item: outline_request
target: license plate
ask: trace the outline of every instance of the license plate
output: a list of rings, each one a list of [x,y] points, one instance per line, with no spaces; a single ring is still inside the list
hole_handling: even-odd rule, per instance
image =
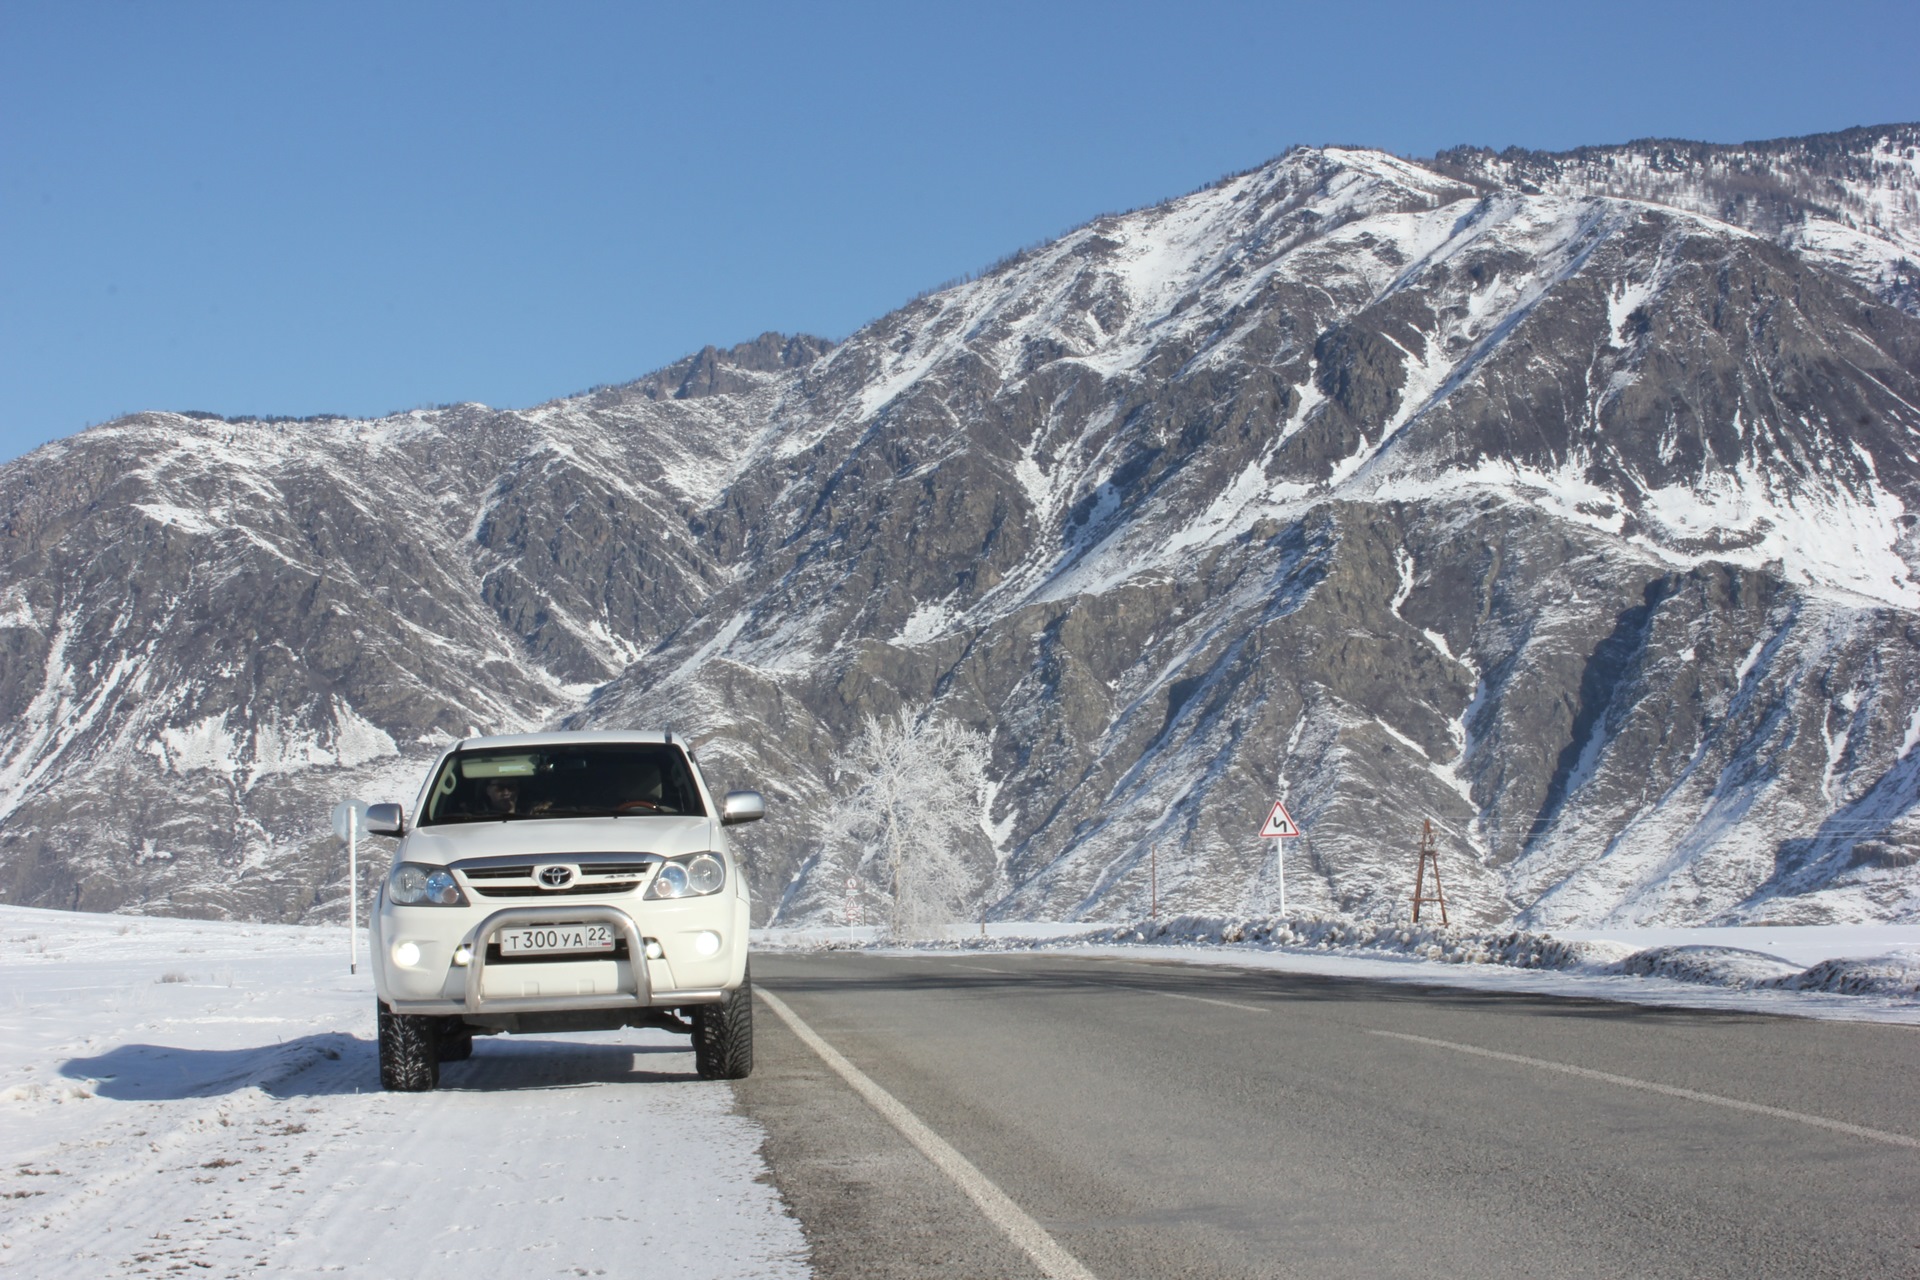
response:
[[[502,955],[521,955],[564,952],[612,952],[616,946],[612,926],[601,924],[571,924],[526,926],[503,930],[498,935]]]

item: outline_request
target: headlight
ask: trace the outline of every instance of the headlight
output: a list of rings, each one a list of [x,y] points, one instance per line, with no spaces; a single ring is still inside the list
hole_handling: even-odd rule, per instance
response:
[[[466,906],[467,902],[451,872],[443,868],[401,862],[390,874],[387,887],[388,900],[398,905]]]
[[[691,859],[687,866],[688,889],[692,894],[701,895],[717,892],[725,883],[725,870],[720,859],[710,854],[702,854]]]
[[[667,860],[655,876],[644,896],[649,899],[668,899],[709,895],[719,891],[725,885],[726,875],[724,862],[713,853],[704,852]]]

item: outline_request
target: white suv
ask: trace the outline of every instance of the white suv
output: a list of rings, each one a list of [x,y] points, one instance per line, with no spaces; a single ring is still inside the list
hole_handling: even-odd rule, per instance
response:
[[[746,884],[722,828],[765,816],[759,793],[735,790],[717,806],[691,754],[670,733],[559,732],[466,739],[449,748],[428,774],[410,831],[400,805],[374,805],[366,815],[372,833],[401,838],[372,916],[372,963],[377,987],[381,1083],[389,1090],[424,1091],[438,1084],[440,1063],[470,1056],[473,1035],[658,1026],[692,1035],[697,1073],[708,1079],[743,1079],[752,1069],[752,1012],[748,956],[749,902]]]

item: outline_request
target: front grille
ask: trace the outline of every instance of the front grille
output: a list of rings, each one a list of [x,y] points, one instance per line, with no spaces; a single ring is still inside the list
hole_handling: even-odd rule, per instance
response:
[[[501,879],[527,879],[533,875],[533,866],[528,865],[464,868],[455,867],[470,881]]]
[[[516,885],[472,885],[474,892],[481,896],[492,898],[558,898],[582,895],[617,895],[631,892],[640,885],[638,880],[579,883],[560,889],[546,889],[536,884]]]

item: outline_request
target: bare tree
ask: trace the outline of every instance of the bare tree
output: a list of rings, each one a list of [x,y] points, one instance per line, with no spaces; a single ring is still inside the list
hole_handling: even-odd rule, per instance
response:
[[[967,865],[968,837],[978,838],[988,745],[984,735],[947,717],[903,711],[888,717],[867,716],[856,736],[833,759],[835,775],[852,786],[826,819],[828,840],[856,871],[882,870],[888,887],[890,935],[899,938],[922,936],[953,920],[982,877]]]

